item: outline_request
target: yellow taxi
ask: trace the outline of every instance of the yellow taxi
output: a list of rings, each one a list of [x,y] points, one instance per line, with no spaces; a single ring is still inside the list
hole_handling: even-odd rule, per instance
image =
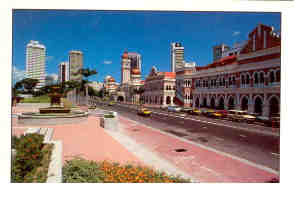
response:
[[[193,115],[201,115],[202,113],[203,112],[199,109],[193,109],[190,113]]]
[[[138,111],[138,115],[146,116],[150,116],[152,112],[146,108],[142,108]]]

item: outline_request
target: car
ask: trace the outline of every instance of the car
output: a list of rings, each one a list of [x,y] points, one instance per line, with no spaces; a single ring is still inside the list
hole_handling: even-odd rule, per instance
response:
[[[223,117],[223,114],[217,111],[213,112],[215,113],[212,113],[211,117],[214,118],[215,118],[219,119]]]
[[[202,109],[201,112],[202,110],[202,115],[209,117],[212,117],[214,115],[212,114],[216,112],[215,111],[211,109]]]
[[[256,117],[248,114],[246,111],[236,110],[229,110],[227,116],[230,120],[241,122],[253,123],[256,119]]]
[[[192,108],[187,107],[183,107],[182,109],[181,107],[181,112],[187,113],[191,113],[193,111]]]
[[[221,114],[221,118],[226,118],[228,113],[228,111],[226,110],[218,110],[218,114],[219,112]]]
[[[146,116],[150,116],[152,112],[146,108],[142,108],[138,111],[138,115]]]
[[[202,113],[203,112],[199,109],[193,109],[190,113],[190,114],[195,115],[201,115]]]
[[[112,106],[116,103],[112,101],[108,103],[108,106]]]
[[[280,127],[280,116],[279,114],[277,115],[273,115],[269,117],[263,116],[258,116],[257,118],[258,122],[260,122],[266,125],[266,126],[275,127]]]
[[[181,111],[181,107],[175,106],[168,106],[167,108],[168,112],[180,112]]]

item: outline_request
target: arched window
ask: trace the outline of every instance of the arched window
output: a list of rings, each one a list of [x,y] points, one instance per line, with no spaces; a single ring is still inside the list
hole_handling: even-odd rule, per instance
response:
[[[280,82],[280,71],[279,69],[276,73],[276,82]]]
[[[246,76],[246,84],[249,84],[250,82],[250,77],[248,73]]]
[[[236,81],[235,80],[235,76],[233,76],[232,80],[232,84],[235,85]]]
[[[255,73],[254,76],[254,84],[258,84],[258,73]]]
[[[223,78],[222,81],[222,85],[225,86],[225,78]]]
[[[241,78],[241,83],[242,85],[245,84],[245,79],[244,75],[241,76],[242,80]]]
[[[264,73],[262,71],[260,74],[260,83],[264,83]]]
[[[270,83],[273,83],[275,80],[274,75],[274,71],[271,71],[270,74]]]
[[[232,83],[232,79],[233,78],[229,77],[229,84],[231,87]]]

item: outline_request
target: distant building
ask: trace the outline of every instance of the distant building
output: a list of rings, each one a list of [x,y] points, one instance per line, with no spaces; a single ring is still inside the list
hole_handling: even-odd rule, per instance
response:
[[[143,97],[144,103],[148,104],[161,105],[165,106],[168,105],[174,105],[175,101],[175,72],[159,72],[155,66],[153,66],[150,72],[150,73],[146,79],[144,85],[144,90]]]
[[[233,47],[234,48],[230,48],[222,52],[222,58],[228,56],[235,55],[239,55],[241,50],[242,50],[243,46],[247,43],[235,43]]]
[[[171,53],[170,51],[171,59],[171,72],[175,72],[176,68],[181,67],[183,66],[184,62],[184,47],[180,44],[182,43],[171,43]]]
[[[39,44],[39,43],[40,42],[31,40],[30,43],[27,44],[26,51],[26,73],[28,78],[37,79],[39,80],[39,82],[36,86],[36,88],[39,88],[44,86],[45,84],[45,67],[46,49],[44,45]]]
[[[183,95],[176,97],[180,105],[194,108],[207,107],[215,109],[228,109],[244,110],[253,113],[253,112],[264,116],[270,116],[279,114],[280,112],[281,64],[281,38],[278,34],[274,32],[272,27],[260,24],[249,33],[248,39],[238,54],[229,55],[204,66],[199,66],[189,72],[189,70],[176,72],[176,83],[179,84],[176,89],[179,88],[177,95]]]
[[[143,86],[141,78],[141,58],[140,54],[132,52],[129,52],[125,51],[122,56],[121,59],[121,84],[120,88],[119,95],[122,99],[121,100],[129,102],[139,102],[139,96],[140,95],[135,92],[142,86]]]
[[[216,61],[222,58],[222,54],[226,51],[227,51],[231,48],[230,47],[224,44],[219,45],[215,46],[213,48],[213,61]]]
[[[67,62],[61,62],[59,65],[59,73],[58,77],[59,77],[58,79],[60,83],[62,83],[70,80],[70,72],[69,63]]]
[[[130,59],[131,70],[132,69],[136,68],[140,70],[141,70],[141,66],[142,62],[141,59],[141,55],[135,52],[128,52],[128,59]]]
[[[81,81],[82,81],[82,74],[78,72],[80,71],[79,70],[83,68],[83,53],[80,51],[70,51],[69,54],[69,60],[70,76],[70,80]]]

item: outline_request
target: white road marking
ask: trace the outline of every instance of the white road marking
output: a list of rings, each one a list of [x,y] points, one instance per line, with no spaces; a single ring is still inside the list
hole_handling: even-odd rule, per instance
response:
[[[223,141],[225,140],[223,138],[215,137],[215,139]]]
[[[191,144],[204,149],[207,150],[212,151],[221,155],[229,157],[229,158],[237,160],[243,163],[257,168],[277,175],[279,174],[279,171],[277,171],[273,169],[263,165],[255,163],[246,159],[238,157],[239,156],[232,155],[228,153],[221,151],[217,150],[217,149],[194,142],[191,141],[184,138],[179,137],[169,133],[161,131],[160,129],[157,129],[147,125],[140,123],[137,122],[128,118],[123,117],[125,118],[122,119],[126,119],[132,122],[136,122],[136,123],[144,126],[158,132],[180,140],[181,141]]]
[[[248,136],[242,135],[238,135],[242,137],[246,137]]]

